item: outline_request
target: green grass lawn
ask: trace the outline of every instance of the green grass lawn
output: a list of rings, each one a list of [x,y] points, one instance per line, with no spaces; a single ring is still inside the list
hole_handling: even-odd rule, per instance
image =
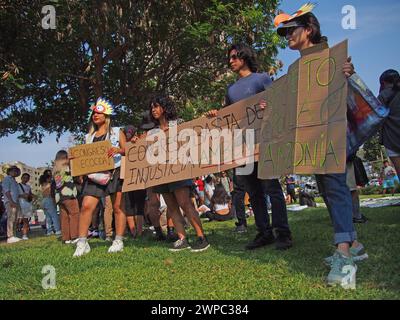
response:
[[[9,245],[2,243],[0,247],[0,299],[400,299],[400,207],[374,209],[363,209],[363,213],[371,220],[365,225],[356,225],[360,240],[366,246],[370,259],[359,263],[357,275],[357,290],[346,290],[326,287],[324,281],[328,271],[321,260],[333,252],[331,224],[326,209],[309,209],[299,212],[290,212],[289,217],[294,239],[294,248],[284,252],[275,251],[273,247],[262,248],[252,252],[245,251],[244,246],[255,234],[254,220],[250,219],[250,233],[243,235],[236,235],[231,232],[234,226],[234,221],[222,223],[215,222],[203,224],[212,245],[210,249],[201,253],[184,252],[174,253],[168,251],[166,243],[160,244],[148,239],[126,241],[124,253],[107,254],[108,244],[100,240],[89,241],[93,251],[80,259],[72,258],[74,248],[63,244],[54,237],[38,237],[26,242]],[[53,265],[56,270],[56,289],[44,290],[41,285],[42,277],[41,270],[44,265]]]

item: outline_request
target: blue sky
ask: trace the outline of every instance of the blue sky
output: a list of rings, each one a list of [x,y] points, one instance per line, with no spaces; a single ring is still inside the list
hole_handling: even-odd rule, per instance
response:
[[[390,68],[400,70],[400,45],[398,33],[400,29],[400,0],[382,0],[378,1],[368,0],[337,0],[333,1],[319,0],[317,6],[313,11],[318,18],[321,24],[322,33],[328,37],[331,46],[345,39],[349,39],[349,52],[357,72],[363,79],[373,92],[377,94],[379,86],[378,79],[382,72]],[[14,134],[0,140],[0,162],[6,162],[18,160],[35,167],[44,165],[52,159],[57,151],[68,146],[69,133],[63,136],[57,144],[55,135],[50,135],[44,139],[42,144],[22,144],[17,138],[18,134]],[[352,5],[356,10],[356,30],[346,30],[342,28],[342,8],[346,5]],[[287,67],[299,57],[297,52],[286,49],[279,52],[278,58],[284,62],[284,67],[281,75],[287,71]],[[283,0],[280,9],[291,14],[307,1]]]

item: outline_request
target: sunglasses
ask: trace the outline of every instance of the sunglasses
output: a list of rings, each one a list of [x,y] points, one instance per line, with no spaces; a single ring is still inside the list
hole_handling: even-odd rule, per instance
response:
[[[236,60],[241,58],[236,54],[232,54],[234,55],[230,55],[228,59],[230,62],[231,59]]]
[[[286,29],[286,33],[285,36],[289,35],[289,36],[293,34],[296,29],[300,28],[304,28],[306,26],[300,25],[298,26],[296,26],[290,27]]]

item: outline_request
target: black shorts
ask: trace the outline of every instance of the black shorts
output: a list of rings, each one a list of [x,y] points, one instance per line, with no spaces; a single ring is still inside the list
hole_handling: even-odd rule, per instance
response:
[[[187,179],[185,180],[184,180],[168,183],[156,186],[153,187],[153,192],[160,194],[167,193],[171,193],[178,189],[185,187],[190,187],[194,184],[192,179]]]
[[[110,182],[108,183],[106,193],[107,191],[107,195],[109,195],[113,194],[117,192],[122,192],[123,179],[120,179],[120,167],[119,167],[115,169],[112,177]]]
[[[90,196],[92,196],[98,198],[102,198],[106,196],[107,196],[107,192],[106,192],[108,185],[101,185],[94,182],[88,178],[86,177],[84,182],[83,184],[81,197]]]
[[[146,190],[134,190],[136,191],[132,191],[123,193],[123,196],[125,211],[126,216],[142,216],[144,215],[144,211],[146,194]]]

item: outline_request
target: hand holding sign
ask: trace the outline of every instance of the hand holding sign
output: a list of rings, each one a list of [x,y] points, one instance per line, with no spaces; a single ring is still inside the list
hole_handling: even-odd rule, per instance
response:
[[[342,68],[344,75],[348,78],[353,74],[355,73],[354,66],[351,62],[351,57],[348,57],[346,62],[343,64],[343,68]]]
[[[90,173],[95,173],[104,171],[114,169],[114,161],[113,156],[109,157],[108,153],[110,149],[113,149],[109,140],[104,141],[81,145],[75,147],[69,148],[69,157],[71,160],[71,166],[72,176],[77,176],[86,175]]]

